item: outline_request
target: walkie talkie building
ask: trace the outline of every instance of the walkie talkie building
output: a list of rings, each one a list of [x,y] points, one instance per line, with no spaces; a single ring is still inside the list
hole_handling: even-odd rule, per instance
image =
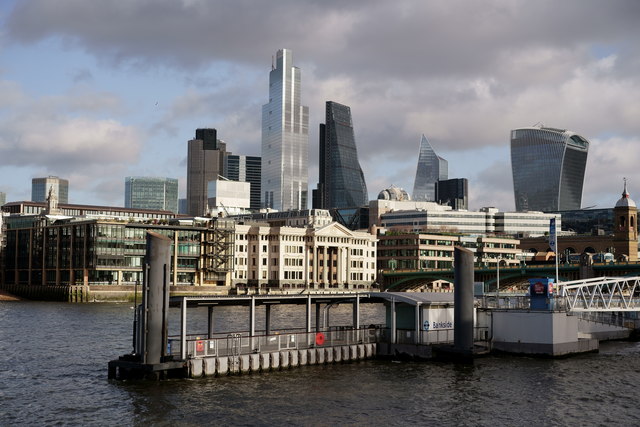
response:
[[[589,144],[585,138],[571,131],[538,126],[536,127],[515,129],[511,131],[511,159],[516,211],[556,211],[580,209]]]

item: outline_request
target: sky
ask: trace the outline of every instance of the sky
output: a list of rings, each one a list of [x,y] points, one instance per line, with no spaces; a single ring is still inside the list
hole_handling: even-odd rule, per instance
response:
[[[537,124],[574,131],[590,141],[582,206],[612,207],[620,196],[625,176],[631,197],[640,198],[640,2],[636,0],[495,0],[473,1],[449,0],[232,0],[3,0],[0,4],[0,192],[6,192],[8,201],[30,200],[32,178],[53,175],[69,179],[69,203],[123,206],[125,176],[162,176],[180,179],[180,197],[185,197],[187,141],[194,138],[196,128],[213,127],[234,154],[261,155],[261,106],[268,102],[268,76],[276,50],[288,47],[302,74],[302,104],[309,106],[309,188],[315,188],[318,177],[318,125],[324,122],[325,101],[334,101],[351,106],[358,154],[371,199],[393,184],[412,192],[421,135],[426,135],[437,154],[449,161],[449,177],[469,179],[469,209],[493,206],[508,212],[514,209],[509,143],[510,130]]]

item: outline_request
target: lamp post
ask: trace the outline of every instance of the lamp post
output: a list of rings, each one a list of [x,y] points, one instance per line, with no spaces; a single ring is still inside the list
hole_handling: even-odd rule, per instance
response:
[[[500,262],[500,258],[498,258],[497,261],[497,273],[496,292],[496,297],[498,300],[499,296],[499,289],[500,279],[499,270]]]

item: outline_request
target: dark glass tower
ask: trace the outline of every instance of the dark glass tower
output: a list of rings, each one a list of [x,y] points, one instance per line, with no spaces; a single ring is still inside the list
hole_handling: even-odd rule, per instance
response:
[[[539,126],[537,127],[516,129],[511,131],[511,159],[516,211],[556,211],[580,209],[589,143],[585,138],[567,130]]]
[[[329,100],[326,104],[326,124],[320,124],[319,159],[319,179],[318,188],[314,193],[314,208],[332,209],[337,208],[351,208],[363,206],[368,203],[368,194],[363,172],[358,161],[357,153],[350,107]]]
[[[436,182],[440,180],[444,180],[448,179],[448,162],[443,158],[437,155],[423,133],[421,141],[418,162],[412,196],[415,201],[436,201]]]
[[[230,180],[250,183],[250,209],[255,210],[259,210],[261,206],[261,157],[257,156],[234,155],[228,154],[226,160],[224,176]]]
[[[453,178],[455,179],[442,180],[436,182],[436,198],[438,203],[442,205],[448,205],[457,210],[464,210],[468,209],[468,180],[465,178]]]

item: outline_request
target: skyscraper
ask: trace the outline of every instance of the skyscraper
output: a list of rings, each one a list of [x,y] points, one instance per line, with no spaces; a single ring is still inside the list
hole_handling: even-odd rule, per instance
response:
[[[314,208],[332,209],[337,208],[352,208],[366,205],[368,201],[367,189],[363,173],[358,160],[350,107],[329,100],[326,104],[326,124],[320,124],[319,159],[320,167],[318,188],[314,203]]]
[[[583,137],[571,131],[540,126],[511,130],[511,159],[516,211],[556,211],[580,209],[589,142]]]
[[[439,204],[451,206],[454,210],[464,210],[468,209],[468,180],[465,178],[453,178],[455,179],[442,180],[436,181],[436,199]]]
[[[125,177],[125,208],[131,208],[161,210],[167,210],[176,213],[178,212],[178,180],[171,178],[149,177]]]
[[[208,209],[207,202],[208,195],[207,188],[208,182],[217,179],[218,175],[222,175],[224,170],[224,160],[226,152],[226,144],[217,139],[217,130],[212,128],[210,129],[197,129],[195,139],[188,141],[187,174],[187,192],[188,214],[194,216],[201,216],[206,214]]]
[[[31,200],[35,202],[46,202],[50,189],[54,191],[60,204],[68,204],[68,194],[69,184],[68,180],[60,178],[56,176],[49,176],[45,178],[32,178],[32,196]]]
[[[448,179],[448,162],[443,158],[437,155],[423,133],[420,145],[420,149],[412,197],[416,201],[436,201],[436,182],[440,180],[444,180]]]
[[[0,192],[0,207],[6,203],[6,194],[4,192]]]
[[[261,158],[257,156],[233,155],[229,153],[226,157],[224,176],[230,180],[250,183],[250,209],[255,210],[259,210],[261,206]]]
[[[308,176],[308,107],[301,105],[301,71],[292,65],[292,52],[287,49],[282,49],[277,52],[276,59],[269,76],[269,102],[262,107],[262,174],[261,185],[262,197],[261,206],[280,210],[307,209]]]

